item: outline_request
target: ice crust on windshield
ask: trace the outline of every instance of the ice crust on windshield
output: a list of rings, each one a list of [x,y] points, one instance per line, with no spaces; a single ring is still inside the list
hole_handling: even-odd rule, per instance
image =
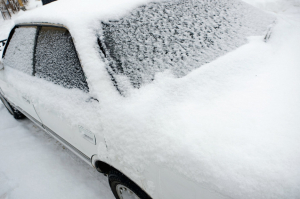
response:
[[[34,44],[36,29],[35,27],[22,27],[20,28],[16,28],[12,38],[9,43],[8,47],[5,54],[4,63],[5,65],[16,69],[31,75],[33,71],[33,58]]]
[[[71,35],[66,29],[58,28],[49,28],[43,27],[40,32],[37,43],[36,52],[36,63],[35,67],[36,71],[36,76],[47,80],[63,86],[67,88],[77,88],[86,92],[88,92],[88,86],[78,58],[73,44]]]
[[[263,34],[269,24],[272,22],[273,18],[269,18],[263,13],[241,2],[233,0],[223,1],[197,0],[177,0],[178,1],[153,2],[135,9],[128,15],[118,20],[113,20],[106,22],[102,22],[103,32],[103,43],[104,53],[110,62],[109,71],[113,74],[127,76],[134,87],[138,88],[142,85],[150,82],[154,79],[157,72],[162,72],[168,69],[177,77],[183,77],[191,71],[205,64],[246,43],[246,36]]]

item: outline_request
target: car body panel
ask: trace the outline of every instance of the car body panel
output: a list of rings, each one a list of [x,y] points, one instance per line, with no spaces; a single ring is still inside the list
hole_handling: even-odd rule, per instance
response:
[[[0,71],[0,82],[1,88],[6,98],[10,101],[15,104],[22,109],[32,116],[33,118],[41,123],[43,123],[42,122],[36,112],[33,104],[30,99],[30,96],[29,96],[23,93],[25,92],[20,91],[11,84],[6,82],[5,77],[5,69]]]
[[[97,153],[97,146],[83,138],[82,134],[81,134],[79,126],[75,126],[69,123],[68,120],[64,119],[61,115],[63,115],[57,110],[48,110],[43,107],[43,105],[39,105],[36,109],[39,116],[42,120],[43,121],[43,125],[49,130],[53,131],[64,139],[68,141],[71,145],[75,146],[83,153],[90,158],[96,153]]]
[[[207,188],[200,184],[192,181],[184,176],[178,173],[176,173],[171,170],[167,168],[161,167],[159,170],[159,194],[165,198],[180,199],[184,198],[185,199],[205,198],[210,199],[228,199],[228,197],[222,195],[216,192],[212,191],[207,186]]]

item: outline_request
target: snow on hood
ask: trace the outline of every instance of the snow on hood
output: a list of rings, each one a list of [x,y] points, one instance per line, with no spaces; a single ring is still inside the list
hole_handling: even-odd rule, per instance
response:
[[[114,106],[104,106],[101,111],[104,129],[108,132],[107,141],[109,148],[109,155],[119,160],[123,166],[128,168],[136,166],[138,170],[145,169],[152,163],[167,165],[171,170],[175,170],[207,186],[232,198],[297,198],[300,193],[300,149],[299,145],[300,137],[300,105],[299,56],[300,28],[297,21],[289,22],[282,20],[274,30],[269,43],[263,42],[263,37],[250,37],[250,43],[192,72],[188,75],[180,79],[173,78],[171,74],[164,72],[153,83],[132,92],[130,96],[119,101],[115,101]]]

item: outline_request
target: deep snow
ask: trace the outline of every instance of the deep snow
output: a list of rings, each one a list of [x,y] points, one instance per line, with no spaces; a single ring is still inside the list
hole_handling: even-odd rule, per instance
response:
[[[300,138],[299,131],[300,105],[299,56],[300,31],[299,6],[291,7],[287,6],[284,13],[278,13],[278,23],[275,27],[268,43],[263,43],[263,36],[249,38],[249,43],[234,51],[204,66],[181,79],[176,79],[167,73],[159,74],[156,80],[151,84],[131,93],[127,99],[116,99],[117,105],[113,107],[104,107],[101,113],[108,117],[103,117],[103,123],[106,129],[111,134],[107,138],[108,143],[111,147],[109,152],[112,157],[117,156],[123,157],[122,167],[129,168],[134,165],[146,156],[150,159],[165,165],[197,180],[204,185],[208,186],[233,198],[297,198],[300,194],[300,150],[299,146]],[[72,172],[68,174],[70,161],[65,162],[65,156],[75,157],[68,153],[61,153],[61,145],[45,144],[35,141],[23,146],[23,142],[15,145],[15,151],[28,169],[33,169],[37,171],[36,175],[45,175],[46,170],[51,170],[59,175],[50,174],[44,178],[28,178],[38,181],[50,178],[49,186],[54,186],[58,180],[60,186],[68,187],[70,182],[76,182],[73,187],[84,186],[73,179]],[[7,156],[6,141],[11,140],[13,144],[18,136],[30,141],[30,130],[36,136],[40,131],[32,130],[34,125],[27,121],[17,122],[4,118],[3,129],[1,133],[4,149],[0,151],[1,159],[7,159],[8,164],[0,164],[3,178],[12,179],[5,182],[6,192],[18,182],[23,189],[16,189],[11,194],[16,198],[22,194],[27,185],[28,173],[22,174],[22,164],[14,164],[18,160],[17,155]],[[31,155],[31,147],[36,154],[37,148],[42,152],[41,158],[46,161],[35,162],[33,157],[28,161],[23,160]],[[90,187],[86,186],[81,190],[77,189],[63,192],[57,189],[54,193],[66,195],[78,190],[77,194],[83,194]],[[111,144],[117,140],[131,147],[119,149],[117,144]],[[7,127],[21,124],[16,127],[19,134],[11,137],[10,133],[15,131]],[[129,138],[139,134],[141,142],[136,144]],[[92,182],[93,192],[102,190],[98,181],[96,186]],[[51,167],[57,159],[61,160],[59,164],[60,169]],[[9,117],[2,105],[1,118]],[[74,168],[78,171],[84,168],[90,169],[80,164]],[[141,169],[148,165],[146,161],[139,165]],[[180,162],[173,158],[165,159],[173,156],[180,157]],[[86,177],[79,177],[79,182],[85,182]],[[148,121],[143,123],[137,124],[131,121]],[[173,145],[166,147],[165,139]],[[200,157],[191,162],[190,157]],[[116,128],[125,130],[116,132]],[[177,145],[184,140],[184,145]],[[159,152],[160,156],[152,156]],[[188,166],[189,170],[181,170]],[[87,172],[83,169],[82,176]],[[20,181],[14,180],[21,176]],[[112,111],[118,115],[111,115]],[[2,133],[10,129],[7,134]],[[53,157],[51,152],[58,156]],[[39,198],[34,195],[30,198]],[[12,169],[17,167],[18,171]],[[89,172],[96,174],[93,170]],[[57,146],[57,150],[52,150]],[[47,189],[44,193],[49,193]],[[38,147],[34,148],[35,143]]]

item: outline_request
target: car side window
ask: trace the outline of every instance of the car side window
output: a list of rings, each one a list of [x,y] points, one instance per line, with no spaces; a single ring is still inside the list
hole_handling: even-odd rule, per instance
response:
[[[30,75],[32,75],[33,71],[33,61],[34,47],[36,32],[36,27],[28,26],[30,27],[19,27],[15,28],[12,37],[9,42],[6,50],[4,59],[3,61],[5,66],[8,66],[26,73]]]
[[[42,27],[40,31],[38,36],[35,57],[35,75],[46,80],[65,87],[66,88],[77,88],[84,91],[84,92],[88,92],[89,90],[77,53],[70,34],[68,30],[63,28],[51,27]]]

